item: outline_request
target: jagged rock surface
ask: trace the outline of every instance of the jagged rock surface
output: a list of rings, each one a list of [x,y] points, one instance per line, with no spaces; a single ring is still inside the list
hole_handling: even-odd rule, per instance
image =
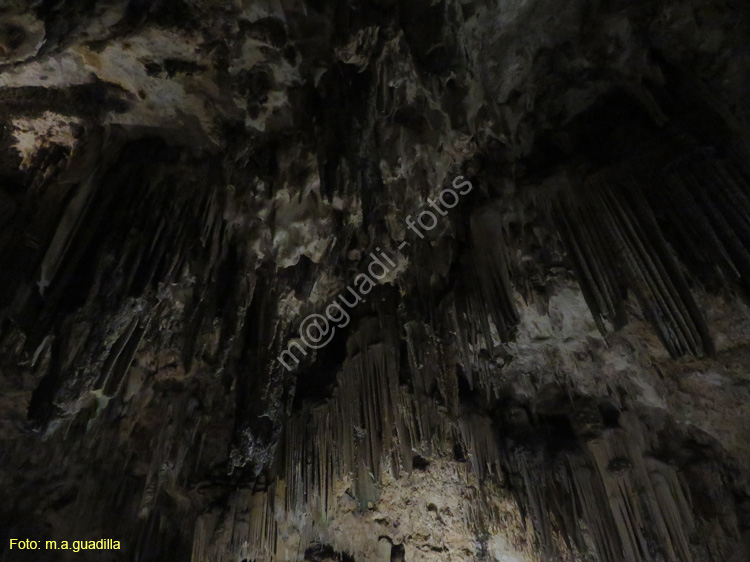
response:
[[[650,562],[744,562],[750,549],[750,272],[749,15],[747,5],[729,0],[652,2],[517,0],[265,0],[261,1],[15,0],[0,4],[0,531],[2,559],[230,562],[246,560],[444,560]],[[307,314],[320,314],[384,253],[394,264],[337,326],[329,345],[303,354],[290,372],[279,361]],[[58,540],[119,539],[121,552],[7,551],[9,537]],[[407,227],[460,174],[473,188],[419,235]]]

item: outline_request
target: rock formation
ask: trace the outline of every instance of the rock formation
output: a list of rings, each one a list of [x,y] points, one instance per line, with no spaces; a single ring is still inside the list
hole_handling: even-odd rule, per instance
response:
[[[750,553],[750,8],[742,1],[420,0],[4,0],[0,10],[0,561],[258,561],[747,562]],[[100,541],[119,541],[120,549],[65,549],[62,541]],[[21,549],[11,539],[41,541],[37,550]]]

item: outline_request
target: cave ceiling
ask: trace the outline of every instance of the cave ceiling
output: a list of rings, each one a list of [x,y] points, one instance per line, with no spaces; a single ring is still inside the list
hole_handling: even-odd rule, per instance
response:
[[[0,0],[0,561],[247,562],[251,561],[748,562],[750,553],[750,5],[734,0],[36,0]]]

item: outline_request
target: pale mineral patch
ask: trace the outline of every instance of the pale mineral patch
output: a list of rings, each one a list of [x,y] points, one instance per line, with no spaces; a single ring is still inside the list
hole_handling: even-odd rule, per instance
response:
[[[75,135],[75,129],[81,125],[81,120],[77,118],[58,114],[46,110],[41,117],[20,117],[13,119],[12,123],[14,128],[13,135],[16,140],[14,146],[22,158],[21,168],[26,169],[31,165],[34,158],[40,150],[56,145],[62,146],[72,151],[78,142]]]

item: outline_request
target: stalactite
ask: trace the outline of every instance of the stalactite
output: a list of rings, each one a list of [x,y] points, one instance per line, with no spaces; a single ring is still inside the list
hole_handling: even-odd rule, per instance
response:
[[[625,286],[633,290],[668,351],[673,355],[713,353],[713,344],[704,319],[695,302],[684,276],[663,236],[651,209],[640,194],[641,185],[616,178],[613,171],[605,170],[591,177],[581,189],[572,196],[563,192],[552,208],[553,217],[557,222],[560,234],[566,245],[584,294],[600,330],[605,331],[604,319],[610,320],[615,327],[621,326],[624,319],[622,292]],[[604,250],[603,245],[609,245],[613,250]]]
[[[109,0],[105,2],[11,0],[0,7],[0,478],[0,535],[59,540],[102,534],[122,540],[122,552],[77,554],[73,557],[208,562],[443,559],[629,562],[738,562],[747,550],[748,513],[743,422],[748,329],[734,287],[750,292],[750,172],[743,160],[747,58],[748,12],[737,2],[597,2],[537,0],[490,2],[420,0],[235,2]],[[287,373],[275,360],[279,349],[298,340],[301,317],[322,312],[344,285],[368,269],[368,256],[388,254],[393,267],[350,312],[325,348],[312,349]],[[631,325],[608,338],[594,334],[584,299],[601,334]],[[648,330],[653,329],[671,356],[696,355],[671,362]]]
[[[492,209],[485,209],[471,216],[472,251],[474,270],[485,306],[493,320],[501,338],[505,340],[509,338],[515,325],[519,318],[515,306],[511,282],[510,282],[507,252],[501,236],[502,228],[502,217]]]
[[[377,503],[384,469],[396,478],[412,471],[413,460],[417,455],[424,459],[454,454],[453,447],[457,440],[469,454],[473,469],[480,479],[500,478],[500,462],[493,431],[488,419],[468,413],[457,421],[445,416],[446,404],[434,393],[440,386],[441,369],[439,351],[428,327],[417,323],[407,324],[406,331],[410,356],[409,361],[412,382],[409,386],[398,384],[399,351],[396,331],[384,330],[378,326],[395,327],[393,319],[386,317],[367,319],[349,338],[348,356],[341,367],[333,395],[324,403],[304,408],[287,422],[284,433],[284,481],[287,488],[285,510],[289,513],[311,513],[316,518],[325,518],[334,498],[334,482],[351,477],[353,484],[352,493],[362,511]]]
[[[670,163],[662,174],[667,189],[646,191],[646,196],[653,206],[665,214],[665,223],[681,234],[682,242],[678,247],[684,260],[689,264],[695,262],[696,254],[707,264],[720,270],[729,284],[738,284],[750,295],[750,224],[746,218],[750,206],[750,183],[733,160],[717,155],[714,149],[696,149],[684,157]]]
[[[620,327],[624,317],[622,298],[622,286],[617,274],[617,268],[606,250],[609,241],[603,240],[598,228],[598,224],[585,214],[586,209],[578,203],[568,201],[564,195],[554,202],[553,218],[557,221],[559,233],[569,248],[570,259],[584,295],[588,303],[597,326],[601,332],[606,333],[605,320],[615,327]],[[576,220],[579,216],[584,220]]]
[[[691,537],[696,527],[690,492],[674,464],[659,459],[651,447],[657,447],[652,434],[653,429],[633,411],[620,413],[618,427],[602,427],[570,419],[576,435],[576,441],[567,441],[565,445],[543,438],[543,431],[535,443],[526,438],[528,427],[515,437],[510,436],[501,441],[502,454],[512,489],[520,496],[519,502],[525,507],[526,516],[533,522],[543,552],[550,556],[559,556],[552,536],[560,530],[576,543],[580,552],[588,549],[583,535],[590,535],[598,559],[604,562],[648,562],[657,559],[673,562],[693,562],[695,552],[691,547]]]
[[[459,419],[459,428],[462,440],[469,452],[474,471],[481,479],[499,476],[501,465],[496,436],[489,418],[468,412]]]
[[[464,377],[470,388],[475,389],[482,393],[488,401],[496,394],[498,387],[497,368],[504,362],[504,358],[498,356],[497,343],[497,332],[493,333],[492,324],[478,292],[462,283],[441,304],[442,339],[443,349],[452,354],[458,359],[457,363],[461,366],[461,373],[457,374],[454,366],[450,373],[444,368],[445,375],[450,384],[457,384],[459,375]]]

